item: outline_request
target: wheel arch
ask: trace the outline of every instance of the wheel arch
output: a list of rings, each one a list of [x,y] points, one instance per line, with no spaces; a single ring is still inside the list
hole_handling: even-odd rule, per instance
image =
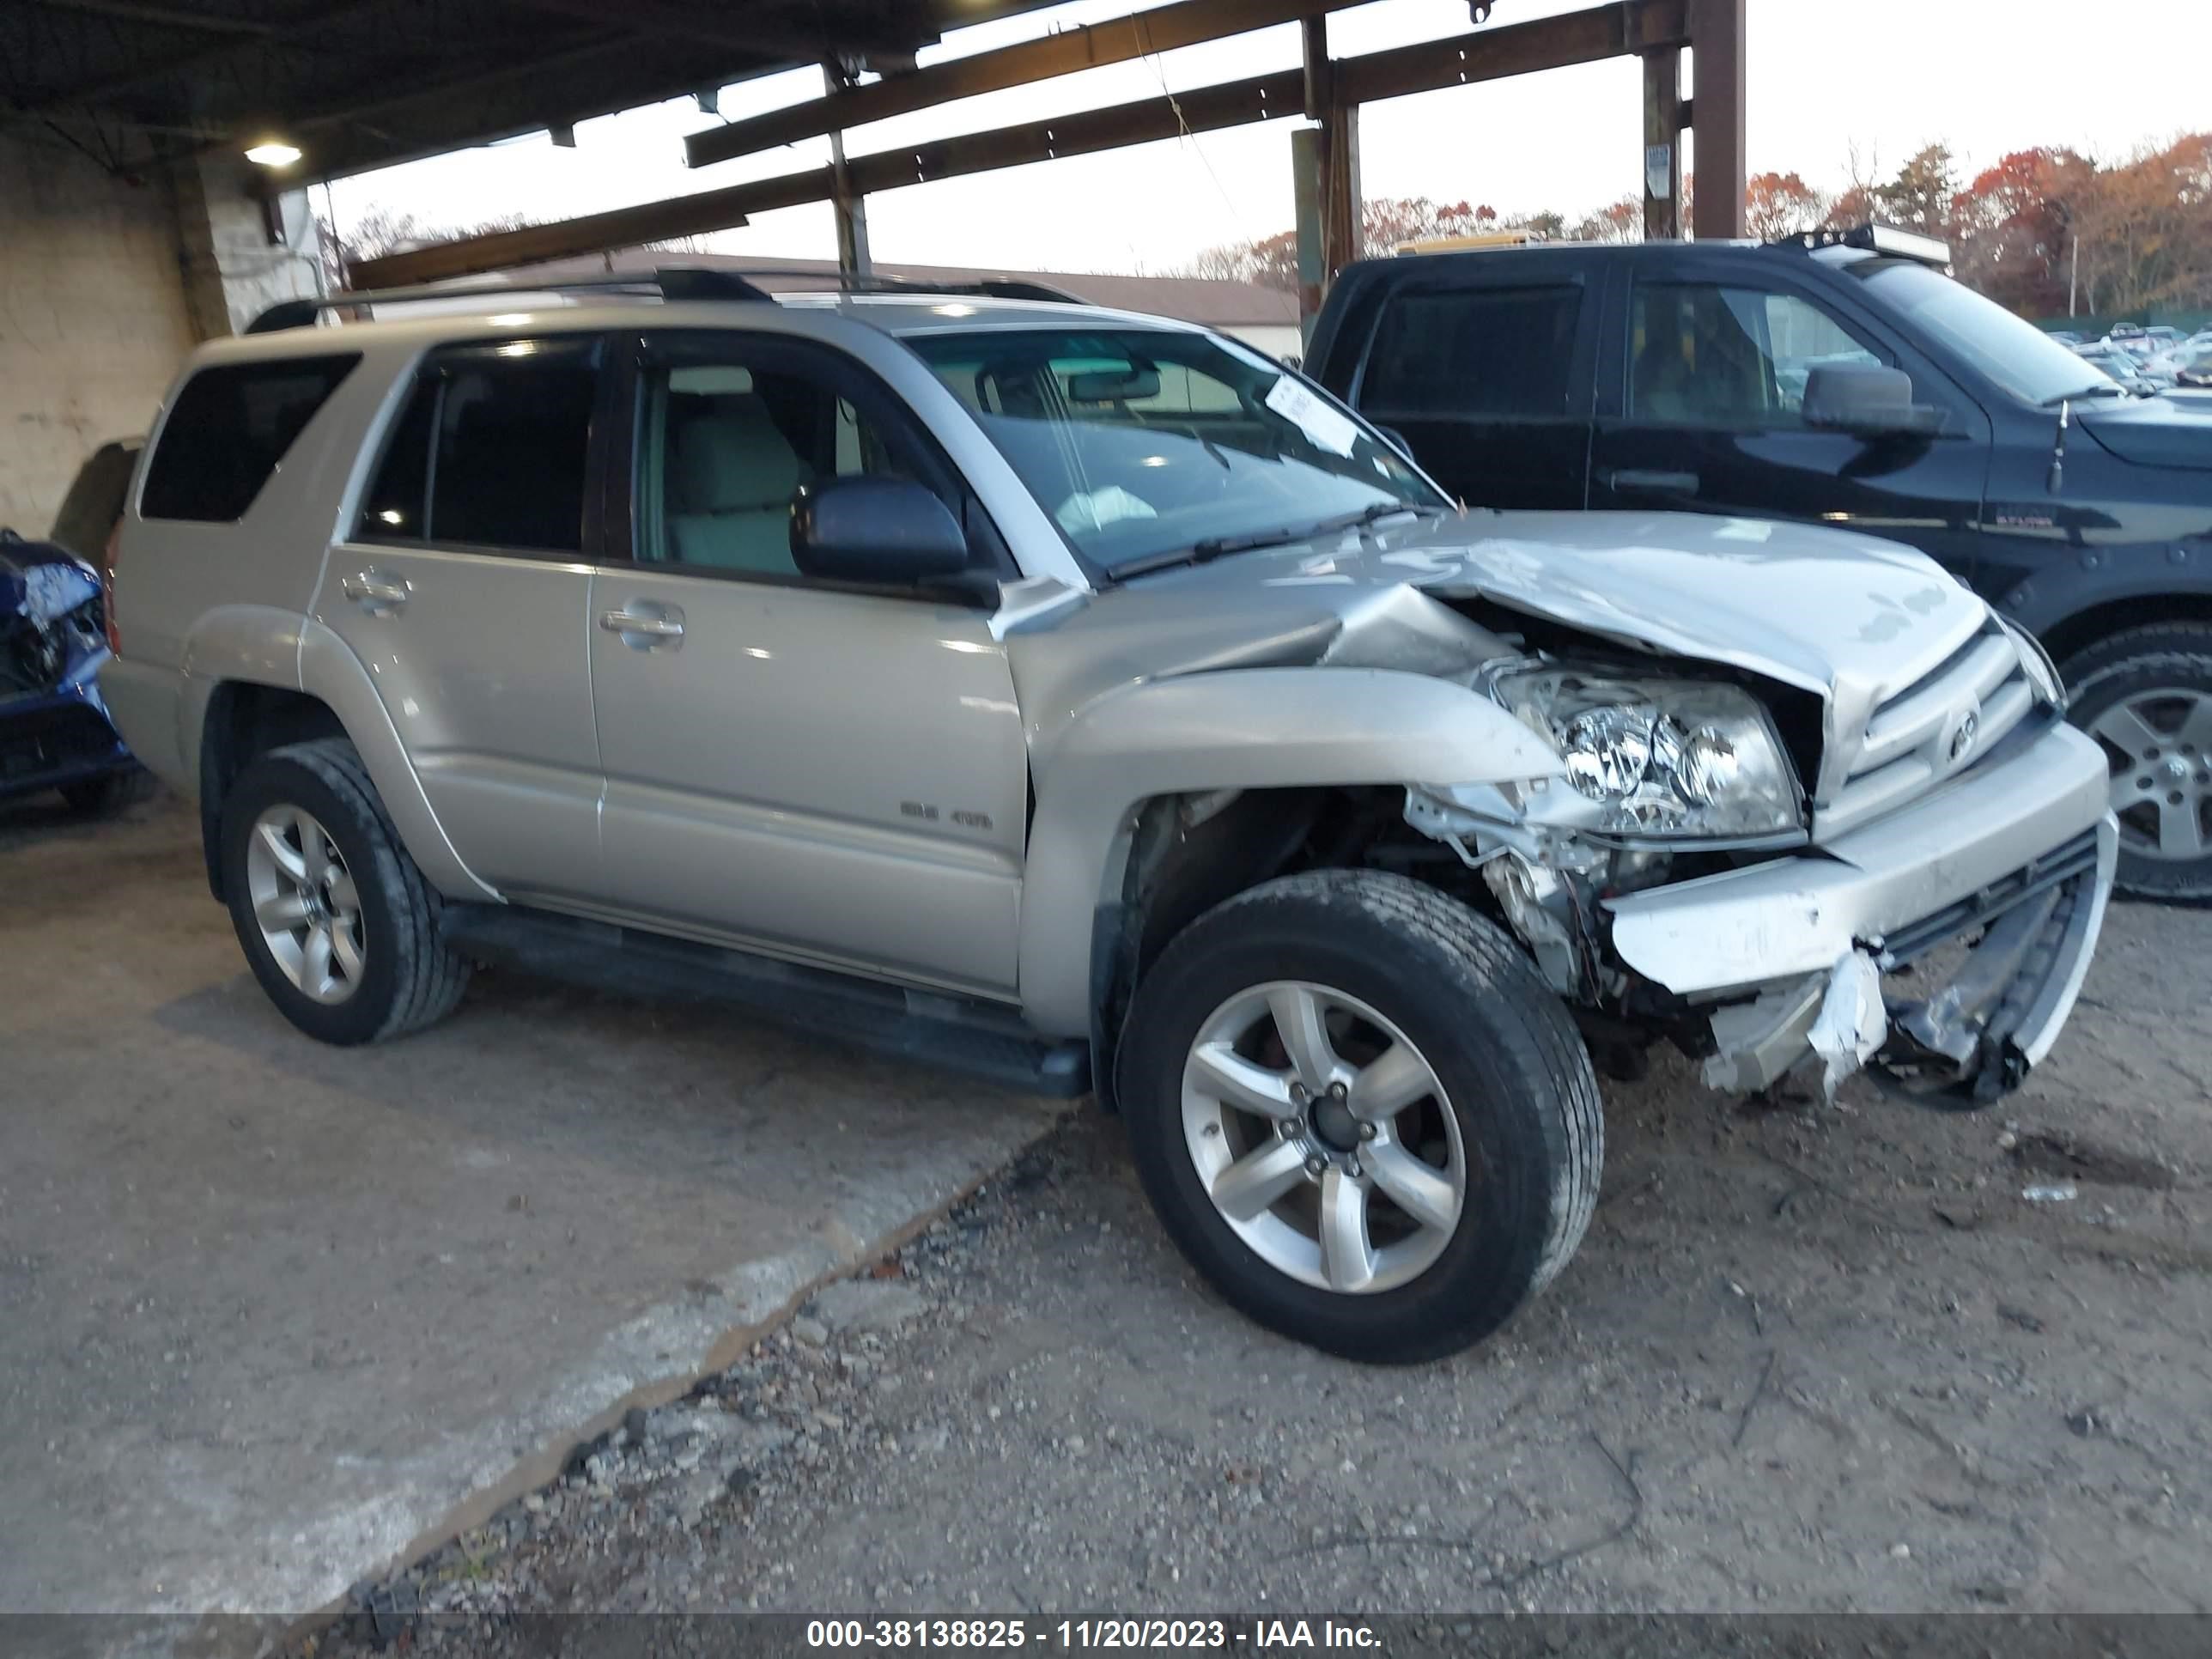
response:
[[[2054,662],[2063,667],[2068,659],[2109,637],[2134,629],[2177,622],[2212,623],[2212,588],[2191,590],[2157,585],[2065,611],[2039,626],[2029,623]]]
[[[324,737],[342,736],[352,743],[408,853],[434,887],[445,896],[497,901],[501,895],[469,869],[442,830],[389,716],[364,667],[342,639],[322,624],[294,617],[289,663],[269,650],[265,634],[256,653],[222,653],[196,640],[190,674],[198,705],[197,764],[204,850],[210,890],[223,899],[219,843],[223,801],[237,778],[255,757],[277,746]],[[283,684],[279,665],[296,666],[292,684]]]
[[[1294,668],[1231,670],[1130,685],[1101,699],[1071,722],[1036,778],[1020,933],[1019,984],[1030,1021],[1052,1036],[1089,1036],[1098,1060],[1112,1053],[1109,1018],[1148,943],[1156,946],[1168,930],[1146,924],[1146,893],[1191,915],[1276,872],[1328,801],[1354,790],[1400,787],[1410,782],[1492,782],[1558,775],[1557,755],[1499,706],[1449,681],[1395,670]]]

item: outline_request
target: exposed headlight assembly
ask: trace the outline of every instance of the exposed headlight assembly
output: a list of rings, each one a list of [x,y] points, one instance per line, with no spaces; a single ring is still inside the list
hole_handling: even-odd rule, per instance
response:
[[[1800,787],[1766,712],[1753,696],[1736,686],[1690,681],[1616,678],[1607,672],[1549,664],[1508,669],[1489,682],[1490,694],[1561,751],[1570,786],[1598,810],[1591,829],[1622,836],[1724,840],[1755,838],[1797,830],[1803,823]]]

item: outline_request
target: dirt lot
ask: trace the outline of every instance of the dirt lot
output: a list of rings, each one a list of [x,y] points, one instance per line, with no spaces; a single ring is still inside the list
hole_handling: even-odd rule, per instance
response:
[[[643,1413],[576,1456],[568,1473],[400,1577],[356,1592],[380,1617],[446,1608],[416,1633],[429,1649],[476,1651],[510,1639],[499,1615],[531,1611],[757,1607],[812,1612],[1019,1610],[2204,1612],[2212,1596],[2212,1257],[2209,1254],[2212,914],[2119,907],[2075,1024],[2024,1093],[1983,1115],[1935,1114],[1850,1085],[1840,1106],[1752,1110],[1703,1095],[1680,1061],[1633,1086],[1611,1085],[1605,1198],[1582,1253],[1548,1297],[1486,1349],[1428,1369],[1380,1371],[1319,1357],[1247,1326],[1199,1286],[1161,1239],[1132,1181],[1118,1123],[1087,1112],[876,1272],[835,1290],[686,1403]]]

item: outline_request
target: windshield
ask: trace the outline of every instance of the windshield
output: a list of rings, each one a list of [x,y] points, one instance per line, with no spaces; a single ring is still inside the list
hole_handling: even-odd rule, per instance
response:
[[[2081,357],[2005,308],[1928,268],[1905,261],[1869,260],[1847,268],[1865,280],[1869,291],[1883,304],[1910,317],[2002,388],[2026,402],[2040,405],[2111,381]]]
[[[1079,555],[1109,574],[1188,552],[1194,556],[1293,538],[1337,520],[1447,504],[1430,483],[1376,433],[1277,363],[1234,343],[1206,334],[1148,329],[994,329],[908,337],[907,342],[965,404]]]

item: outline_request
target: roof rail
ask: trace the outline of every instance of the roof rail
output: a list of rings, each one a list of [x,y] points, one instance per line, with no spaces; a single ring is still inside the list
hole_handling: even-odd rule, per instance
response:
[[[1844,246],[1906,259],[1942,269],[1953,264],[1952,250],[1947,241],[1912,230],[1874,221],[1847,228],[1819,229],[1792,234],[1771,240],[1765,246],[1808,251],[1828,246]]]
[[[312,325],[322,312],[374,306],[483,298],[501,299],[532,294],[579,291],[656,295],[665,301],[718,300],[769,301],[772,297],[732,270],[704,267],[665,267],[646,272],[612,272],[495,285],[455,286],[424,285],[377,290],[343,291],[331,295],[283,301],[264,310],[244,331],[251,335]]]
[[[994,276],[968,281],[929,282],[913,278],[874,275],[858,279],[838,270],[798,266],[749,265],[735,274],[748,277],[799,279],[826,284],[842,294],[965,295],[1087,305],[1091,302],[1070,291],[1028,278]]]

